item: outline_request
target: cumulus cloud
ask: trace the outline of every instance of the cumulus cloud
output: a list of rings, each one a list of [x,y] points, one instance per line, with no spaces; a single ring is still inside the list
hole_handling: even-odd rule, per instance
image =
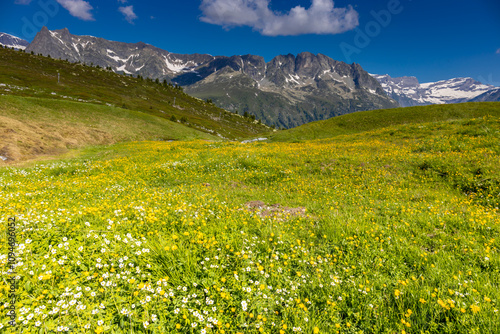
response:
[[[28,5],[30,4],[32,0],[15,0],[14,4],[15,2],[15,4]]]
[[[80,19],[87,21],[93,21],[94,18],[91,12],[93,8],[88,1],[80,0],[56,0],[60,5],[69,11],[71,15]]]
[[[131,5],[129,6],[123,7],[119,7],[119,11],[124,15],[126,20],[130,23],[133,24],[133,20],[137,19],[137,15],[134,13],[133,6]]]
[[[307,9],[301,6],[297,6],[293,8],[287,13],[281,13],[273,12],[269,7],[270,0],[203,0],[200,8],[203,14],[200,20],[207,23],[220,25],[227,29],[236,26],[249,26],[258,31],[263,35],[270,36],[279,36],[309,34],[336,34],[351,30],[358,26],[358,14],[350,5],[346,8],[335,8],[333,0],[312,0],[311,6]]]

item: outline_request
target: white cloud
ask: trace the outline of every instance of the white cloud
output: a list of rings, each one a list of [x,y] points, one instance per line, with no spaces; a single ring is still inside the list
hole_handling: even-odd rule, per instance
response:
[[[28,5],[30,4],[32,0],[15,0],[15,4]]]
[[[293,8],[287,13],[277,13],[270,10],[269,5],[270,0],[203,0],[200,8],[203,13],[201,21],[212,24],[220,25],[227,29],[236,26],[249,26],[258,31],[263,35],[270,36],[312,34],[336,34],[351,30],[358,26],[358,14],[350,5],[346,8],[335,8],[333,0],[312,0],[311,6],[307,9],[301,6],[297,6]]]
[[[133,24],[133,20],[137,19],[137,15],[134,13],[133,6],[131,5],[129,6],[123,7],[119,7],[119,11],[124,15],[126,20],[130,23]]]
[[[83,20],[88,21],[93,21],[94,19],[91,11],[93,8],[88,1],[81,0],[56,0],[60,5],[69,11],[71,15]]]
[[[118,2],[120,2],[122,4],[128,3],[126,2],[129,0],[118,0]]]

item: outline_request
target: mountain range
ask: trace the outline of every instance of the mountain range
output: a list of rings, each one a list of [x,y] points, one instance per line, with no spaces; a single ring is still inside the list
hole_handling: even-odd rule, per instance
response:
[[[298,55],[280,55],[266,63],[263,57],[252,55],[234,56],[230,57],[201,54],[188,55],[172,53],[142,42],[132,44],[105,40],[97,37],[72,35],[67,29],[50,31],[44,26],[25,51],[38,54],[110,68],[117,72],[168,81],[185,87],[185,91],[193,96],[213,101],[217,105],[233,112],[253,114],[267,124],[286,128],[355,111],[395,107],[399,106],[394,100],[388,97],[378,82],[357,64],[350,65],[330,58],[321,54],[315,55],[305,52]]]
[[[252,114],[267,124],[287,128],[356,111],[404,106],[466,102],[482,96],[484,101],[499,100],[494,86],[483,84],[471,78],[460,78],[420,84],[415,77],[392,78],[388,75],[369,74],[358,63],[349,64],[334,60],[324,55],[305,52],[295,55],[280,55],[267,62],[260,56],[254,55],[216,56],[205,54],[177,54],[143,43],[127,43],[111,41],[99,37],[73,35],[66,29],[50,31],[44,26],[31,43],[26,47],[26,51],[53,57],[107,68],[119,73],[156,79],[169,82],[183,86],[186,92],[196,97],[208,100],[229,111]],[[3,34],[11,37],[0,43],[14,45],[13,36]],[[15,45],[24,46],[22,40],[18,39]]]

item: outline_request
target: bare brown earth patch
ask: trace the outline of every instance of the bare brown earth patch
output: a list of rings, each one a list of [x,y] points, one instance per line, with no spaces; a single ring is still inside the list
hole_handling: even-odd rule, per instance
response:
[[[274,217],[280,219],[280,220],[293,218],[298,217],[308,218],[309,217],[306,213],[306,207],[291,207],[283,206],[280,204],[274,204],[270,205],[265,203],[262,201],[257,200],[245,203],[246,210],[256,213],[259,217],[264,218],[272,218]]]
[[[70,149],[81,147],[87,145],[110,144],[114,142],[112,135],[101,130],[60,122],[56,125],[42,122],[24,122],[8,117],[0,116],[0,156],[7,158],[6,160],[0,159],[0,165],[8,165],[22,160],[26,161],[37,157],[44,156],[59,155],[65,153]]]

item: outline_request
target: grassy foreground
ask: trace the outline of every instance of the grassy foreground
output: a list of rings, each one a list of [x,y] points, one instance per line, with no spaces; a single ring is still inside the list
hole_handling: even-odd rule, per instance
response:
[[[499,264],[500,118],[490,116],[474,119],[403,125],[357,134],[300,143],[254,143],[158,142],[124,143],[102,149],[105,158],[96,158],[94,150],[81,158],[22,169],[4,168],[0,170],[0,216],[2,220],[1,254],[7,255],[6,224],[8,216],[17,216],[17,248],[18,296],[16,333],[297,333],[500,333],[499,301],[500,281]],[[2,275],[2,300],[9,289],[6,275]],[[8,256],[1,255],[2,272],[7,272]],[[8,319],[3,316],[1,332],[9,333]]]

